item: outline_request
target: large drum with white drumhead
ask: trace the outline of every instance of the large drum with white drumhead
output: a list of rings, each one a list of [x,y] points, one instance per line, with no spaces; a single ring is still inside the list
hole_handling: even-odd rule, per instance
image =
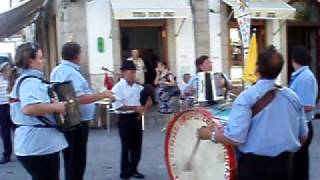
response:
[[[187,110],[176,115],[168,126],[166,136],[165,149],[166,163],[169,175],[172,180],[235,180],[235,171],[236,163],[235,154],[233,148],[220,144],[216,144],[209,140],[199,140],[197,136],[197,130],[203,126],[221,126],[221,122],[213,117],[211,113],[204,109],[198,108],[195,109]]]

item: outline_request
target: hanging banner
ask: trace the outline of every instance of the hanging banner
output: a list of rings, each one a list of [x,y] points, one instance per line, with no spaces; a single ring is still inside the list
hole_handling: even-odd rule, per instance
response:
[[[243,47],[245,54],[249,51],[248,50],[250,39],[250,35],[251,19],[251,15],[249,9],[249,5],[247,0],[237,0],[237,5],[235,9],[234,10],[237,15],[236,19],[237,19],[239,26],[242,42]]]

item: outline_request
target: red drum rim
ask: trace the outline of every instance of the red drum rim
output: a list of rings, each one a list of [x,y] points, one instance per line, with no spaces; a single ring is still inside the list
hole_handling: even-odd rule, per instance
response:
[[[215,125],[220,126],[221,124],[211,113],[204,108],[196,108],[192,109],[188,109],[182,112],[181,112],[175,114],[170,122],[167,127],[165,139],[165,158],[166,166],[168,173],[169,177],[171,180],[175,180],[172,170],[170,167],[169,148],[170,135],[175,124],[179,117],[181,117],[184,113],[189,112],[195,111],[201,113],[209,119],[211,119]],[[228,161],[229,173],[230,171],[229,179],[225,179],[228,180],[235,180],[236,178],[236,165],[237,167],[236,160],[235,151],[233,147],[224,145],[225,151],[226,151],[226,155],[229,157]]]

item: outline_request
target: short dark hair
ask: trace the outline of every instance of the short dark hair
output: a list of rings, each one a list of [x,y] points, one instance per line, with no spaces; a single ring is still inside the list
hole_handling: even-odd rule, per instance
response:
[[[198,72],[202,72],[201,71],[199,67],[201,65],[205,62],[205,60],[209,59],[209,56],[205,55],[201,55],[203,56],[198,57],[195,62],[196,67],[196,71]]]
[[[309,65],[311,61],[311,57],[308,50],[306,50],[308,49],[302,46],[296,46],[292,48],[291,59],[296,63],[303,66]]]
[[[284,62],[283,56],[279,53],[273,45],[271,45],[265,50],[261,53],[259,55],[257,63],[257,72],[259,72],[262,79],[275,79],[280,73],[282,69]]]
[[[79,55],[80,57],[81,49],[81,48],[79,44],[75,42],[68,42],[63,45],[61,55],[62,53],[62,58],[65,60],[75,60]]]

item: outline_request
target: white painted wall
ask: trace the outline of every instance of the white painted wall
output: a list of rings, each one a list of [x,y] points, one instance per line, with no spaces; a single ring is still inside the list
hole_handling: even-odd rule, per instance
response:
[[[209,0],[209,9],[211,9],[215,12],[210,12],[209,15],[209,24],[210,44],[210,54],[209,54],[212,59],[213,63],[213,70],[217,72],[221,72],[223,71],[222,50],[221,31],[221,20],[220,5],[221,1],[213,0]],[[226,53],[228,52],[223,52]]]
[[[112,20],[112,12],[109,0],[95,0],[93,1],[87,2],[86,9],[87,7],[87,26],[88,38],[89,60],[89,72],[91,75],[96,74],[101,74],[105,73],[101,69],[102,66],[106,67],[111,70],[113,70],[113,64],[114,59],[113,58],[112,47],[113,49],[111,36]],[[105,49],[103,53],[98,52],[97,39],[99,37],[104,37],[104,45]]]
[[[10,53],[12,57],[13,59],[15,55],[16,43],[14,42],[0,42],[0,54],[5,54]]]
[[[190,73],[192,76],[195,72],[195,58],[196,60],[195,53],[195,45],[194,32],[193,19],[191,13],[190,14],[190,15],[185,21],[178,35],[178,32],[180,27],[183,20],[184,19],[176,19],[175,22],[175,33],[177,36],[175,37],[176,43],[176,63],[177,71],[176,69],[177,74],[176,75],[178,79],[178,83],[182,81],[182,77],[184,73]]]

